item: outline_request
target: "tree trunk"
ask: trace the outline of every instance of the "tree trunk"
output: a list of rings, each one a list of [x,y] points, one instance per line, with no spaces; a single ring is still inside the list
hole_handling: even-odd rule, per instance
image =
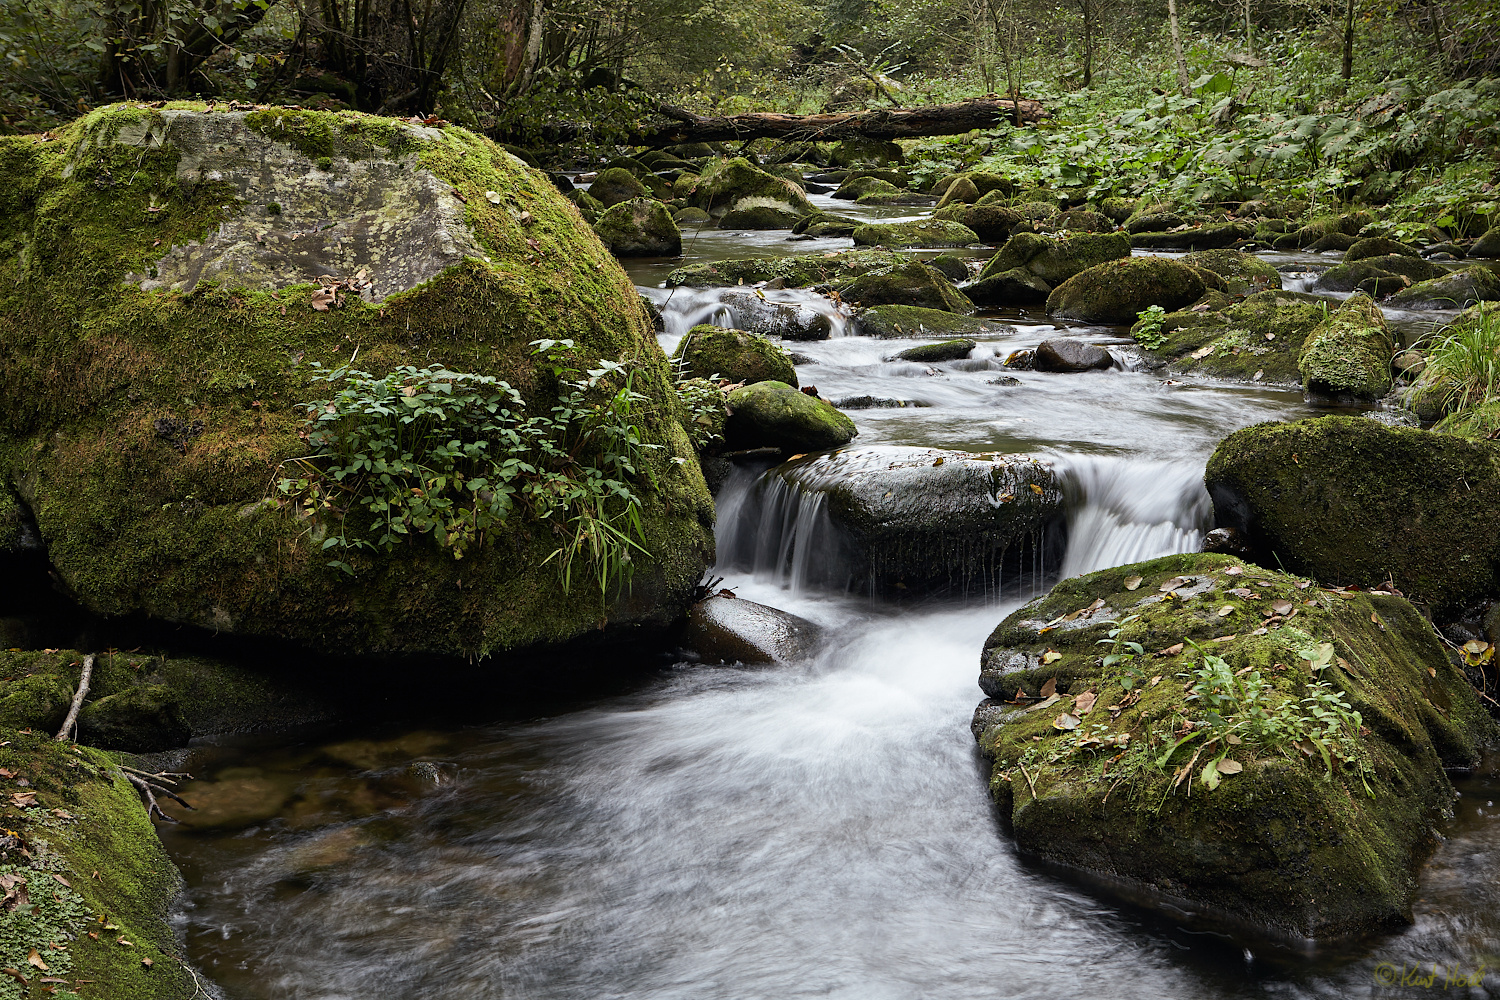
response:
[[[499,34],[503,41],[503,50],[498,61],[499,78],[494,81],[497,94],[503,97],[513,97],[525,94],[529,89],[540,58],[542,46],[545,15],[543,0],[514,0],[501,25]]]
[[[1183,96],[1190,96],[1191,85],[1181,43],[1179,19],[1177,9],[1176,0],[1168,0],[1169,23],[1174,55],[1180,87]]]
[[[1354,39],[1354,24],[1355,0],[1346,0],[1342,70],[1342,79],[1348,81],[1352,79]]]
[[[694,142],[733,141],[767,138],[798,142],[862,138],[882,140],[956,134],[994,127],[1018,114],[1022,122],[1030,124],[1050,115],[1039,101],[986,98],[959,103],[907,109],[885,109],[849,114],[790,115],[774,113],[752,113],[720,117],[705,117],[665,104],[655,105],[655,114],[642,123],[635,133],[622,140],[629,145],[663,146]],[[556,123],[542,130],[545,140],[559,143],[572,141],[589,133],[588,124]]]
[[[1242,0],[1242,10],[1244,23],[1245,41],[1245,49],[1247,55],[1254,55],[1254,50],[1252,32],[1252,21],[1251,16],[1252,0]]]
[[[1085,89],[1091,89],[1094,49],[1095,17],[1095,7],[1094,0],[1079,0],[1083,18],[1084,44],[1083,85]]]

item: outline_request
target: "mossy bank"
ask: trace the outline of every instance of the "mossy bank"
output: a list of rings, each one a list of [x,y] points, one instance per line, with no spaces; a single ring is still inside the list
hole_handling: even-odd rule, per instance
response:
[[[455,126],[431,127],[356,113],[321,113],[279,108],[228,112],[191,104],[102,107],[53,135],[0,138],[0,468],[38,526],[59,579],[87,608],[104,615],[136,613],[222,632],[274,636],[338,653],[432,653],[470,657],[593,634],[602,626],[657,627],[678,618],[712,549],[712,509],[651,324],[628,278],[549,179],[489,142]],[[431,543],[410,542],[388,557],[358,557],[352,579],[328,567],[320,548],[327,525],[300,519],[273,494],[282,463],[308,454],[301,403],[318,395],[308,378],[311,362],[375,372],[432,364],[506,379],[534,413],[546,413],[561,391],[555,371],[535,358],[530,343],[541,338],[574,340],[586,365],[601,357],[624,364],[644,402],[639,408],[644,438],[660,447],[637,476],[646,544],[628,591],[563,590],[554,565],[542,565],[558,545],[549,524],[516,516],[461,563]]]

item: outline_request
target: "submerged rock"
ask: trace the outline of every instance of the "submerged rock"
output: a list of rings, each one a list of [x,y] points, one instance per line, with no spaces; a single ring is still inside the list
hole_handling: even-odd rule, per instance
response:
[[[605,211],[594,224],[594,230],[611,253],[618,257],[661,256],[675,256],[681,253],[681,233],[667,206],[650,198],[637,198],[617,204]]]
[[[716,378],[733,383],[740,382],[748,384],[767,381],[783,382],[797,389],[799,383],[792,361],[784,350],[763,336],[739,330],[701,324],[694,327],[682,338],[672,356],[679,378]]]
[[[1042,341],[1034,351],[1031,360],[1031,367],[1040,371],[1071,373],[1110,368],[1114,363],[1108,349],[1073,338],[1059,337]]]
[[[850,441],[858,433],[852,420],[828,402],[798,390],[783,382],[764,381],[737,389],[728,394],[729,416],[725,423],[726,444],[733,449],[774,447],[788,453],[809,452],[837,447]]]
[[[944,310],[902,305],[881,305],[867,308],[858,313],[855,319],[861,335],[886,339],[938,336],[974,335],[1005,336],[1013,335],[1017,332],[1012,325],[993,319],[962,315]]]
[[[232,635],[260,635],[347,655],[428,654],[469,657],[598,634],[598,623],[665,628],[684,611],[712,550],[712,504],[690,445],[676,419],[670,372],[633,284],[550,180],[471,132],[367,115],[278,108],[231,112],[129,105],[104,107],[59,130],[54,141],[0,137],[5,182],[0,191],[0,339],[7,352],[0,476],[15,484],[59,581],[89,610],[108,617],[135,614]],[[642,501],[645,545],[629,592],[566,591],[549,554],[558,548],[551,529],[520,513],[458,560],[437,544],[402,543],[391,552],[341,551],[354,575],[330,566],[322,542],[341,529],[335,515],[266,496],[308,451],[304,402],[330,393],[310,367],[355,364],[378,377],[421,362],[503,379],[520,392],[530,414],[547,414],[558,399],[556,376],[529,344],[541,338],[574,340],[585,364],[629,358],[633,390],[646,396],[639,427],[654,449],[633,488]],[[347,530],[363,533],[356,509]],[[76,391],[86,370],[90,392]]]
[[[972,723],[982,753],[992,762],[989,787],[1021,851],[1096,876],[1167,906],[1299,938],[1338,938],[1410,923],[1418,867],[1454,794],[1444,768],[1472,766],[1495,729],[1426,620],[1401,597],[1358,594],[1343,598],[1306,589],[1304,581],[1214,553],[1167,557],[1070,579],[1005,619],[985,642],[979,683],[988,696]],[[1101,650],[1125,655],[1110,667],[1101,667]],[[1306,707],[1315,702],[1324,716],[1313,720]]]
[[[683,647],[705,662],[758,664],[795,662],[810,657],[822,640],[822,629],[814,623],[795,615],[752,601],[717,593],[691,606],[680,642]]]
[[[1383,397],[1392,385],[1391,362],[1394,352],[1393,339],[1380,309],[1368,295],[1361,293],[1351,297],[1314,329],[1305,340],[1298,362],[1305,390],[1314,396],[1371,400]]]
[[[797,492],[817,498],[835,536],[827,560],[843,567],[851,587],[887,594],[982,592],[1031,568],[1033,556],[1049,566],[1060,553],[1062,495],[1053,469],[1025,456],[992,456],[993,461],[965,453],[923,449],[879,447],[842,450],[832,455],[791,461],[772,472]]]
[[[926,363],[936,363],[967,358],[977,345],[975,341],[964,338],[959,338],[942,342],[922,345],[904,350],[895,355],[895,359]]]
[[[1402,592],[1442,613],[1493,592],[1500,559],[1500,445],[1409,428],[1392,427],[1359,417],[1330,416],[1292,423],[1259,425],[1234,432],[1222,441],[1208,463],[1204,481],[1214,501],[1216,525],[1236,528],[1254,545],[1258,562],[1281,565],[1331,584],[1375,587],[1391,579]]]
[[[1195,301],[1207,290],[1203,272],[1183,262],[1154,257],[1130,257],[1097,265],[1079,273],[1053,289],[1045,304],[1049,315],[1095,323],[1130,323],[1135,321],[1138,313],[1154,305],[1172,311]]]

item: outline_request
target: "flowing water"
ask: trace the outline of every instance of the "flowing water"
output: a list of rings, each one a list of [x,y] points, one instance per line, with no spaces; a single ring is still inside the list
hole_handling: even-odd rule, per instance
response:
[[[1500,949],[1498,779],[1463,777],[1456,818],[1426,869],[1414,926],[1393,935],[1310,953],[1179,924],[1018,857],[990,807],[968,723],[977,700],[978,649],[997,621],[1049,582],[1029,576],[967,601],[893,605],[845,593],[819,542],[821,508],[811,495],[759,482],[760,468],[740,467],[719,494],[720,572],[737,593],[823,624],[831,640],[805,662],[770,669],[666,665],[623,691],[490,726],[225,742],[195,747],[183,762],[203,779],[188,790],[216,827],[163,830],[189,885],[177,917],[189,954],[233,1000],[332,1000],[346,998],[852,998],[1094,997],[1130,998],[1399,996],[1422,987],[1383,984],[1433,962],[1443,975],[1470,975]],[[1113,346],[1117,367],[1080,375],[1010,372],[1019,384],[995,384],[1003,356],[1055,333],[1052,323],[1012,312],[1016,335],[982,341],[969,360],[932,366],[883,360],[909,344],[847,336],[798,345],[800,377],[830,399],[871,394],[917,405],[853,411],[860,447],[953,449],[1040,455],[1060,471],[1069,510],[1064,575],[1197,548],[1212,516],[1201,471],[1217,440],[1240,425],[1311,415],[1298,391],[1167,378],[1143,369],[1119,330],[1083,329],[1078,334]],[[632,262],[632,275],[667,313],[666,348],[692,323],[727,314],[716,293],[657,290],[668,262]],[[706,233],[688,244],[689,259],[847,248],[848,241],[785,242],[784,235]],[[807,292],[774,293],[784,303],[832,312],[832,304]],[[1489,995],[1450,983],[1446,995]]]

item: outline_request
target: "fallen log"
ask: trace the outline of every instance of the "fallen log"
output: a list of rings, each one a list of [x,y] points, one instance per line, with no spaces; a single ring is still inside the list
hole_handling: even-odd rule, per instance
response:
[[[982,98],[959,103],[912,108],[879,109],[853,113],[794,115],[774,113],[750,113],[728,116],[703,116],[670,105],[656,104],[653,113],[620,142],[627,145],[663,146],[696,142],[739,141],[766,138],[791,142],[834,141],[852,138],[883,140],[957,134],[1015,122],[1016,106],[1010,99]],[[559,123],[543,131],[547,140],[563,144],[585,136],[591,128],[586,124]],[[1039,101],[1020,99],[1019,117],[1022,124],[1034,124],[1050,114]]]

